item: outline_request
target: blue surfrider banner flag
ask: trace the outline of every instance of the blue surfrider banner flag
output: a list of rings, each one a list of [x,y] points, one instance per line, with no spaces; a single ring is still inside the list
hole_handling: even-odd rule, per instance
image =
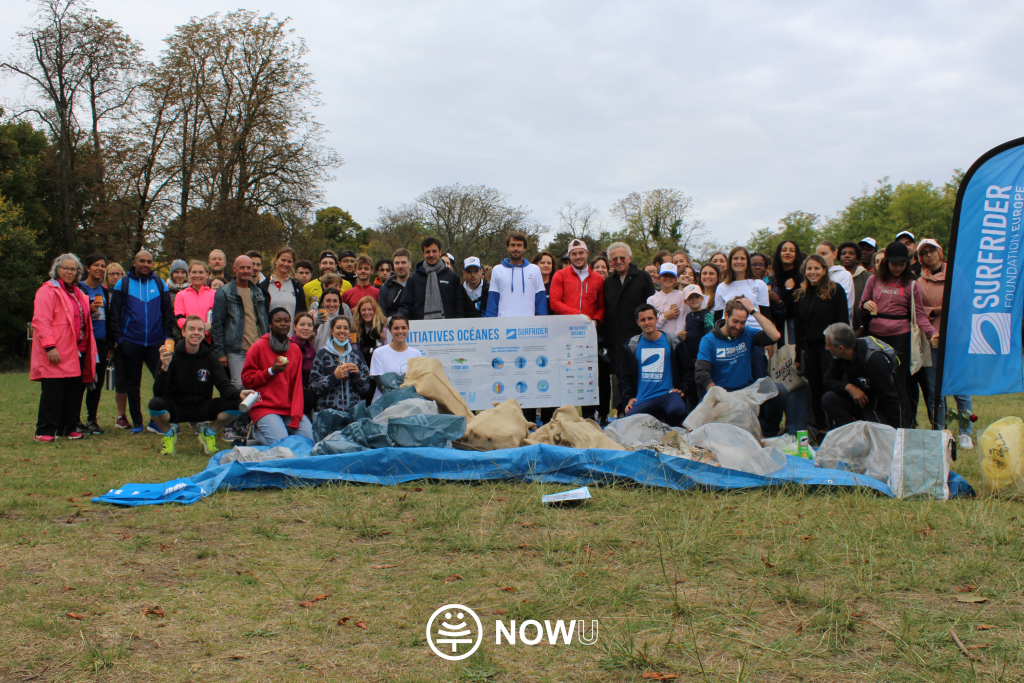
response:
[[[1022,326],[1021,245],[1024,221],[1024,138],[1019,138],[992,149],[975,162],[965,176],[957,195],[951,233],[938,366],[942,395],[987,395],[1024,392],[1024,361],[1022,357]]]

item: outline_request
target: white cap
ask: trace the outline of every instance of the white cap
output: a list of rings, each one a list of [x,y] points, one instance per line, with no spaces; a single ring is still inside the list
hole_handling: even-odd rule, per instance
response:
[[[875,239],[871,237],[866,237],[861,239],[859,243],[862,244],[867,244],[873,248],[877,249],[877,243]]]
[[[666,262],[661,264],[659,271],[659,275],[667,274],[671,274],[673,277],[677,277],[678,274],[676,266],[674,264]]]
[[[469,257],[465,259],[463,269],[467,269],[470,267],[474,267],[481,268],[481,263],[478,257]]]
[[[941,250],[941,246],[933,239],[929,238],[925,238],[917,245],[919,253],[922,248],[926,246],[930,246],[935,248]]]
[[[916,242],[916,238],[915,238],[914,234],[908,231],[902,231],[895,236],[894,241],[898,241],[901,236],[908,236],[912,241]]]
[[[454,264],[455,260],[454,257],[451,253],[447,253],[446,255]]]
[[[684,301],[694,294],[698,294],[703,296],[703,292],[699,286],[695,284],[690,284],[683,288],[682,293]]]
[[[584,241],[577,239],[575,239],[570,242],[567,250],[567,254],[575,249],[581,248],[589,253],[589,249]]]

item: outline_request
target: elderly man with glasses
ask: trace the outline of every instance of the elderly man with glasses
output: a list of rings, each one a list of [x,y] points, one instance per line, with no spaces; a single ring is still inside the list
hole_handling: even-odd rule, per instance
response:
[[[608,348],[610,369],[615,370],[620,367],[620,358],[624,345],[632,338],[642,333],[636,319],[636,309],[647,302],[648,297],[653,296],[656,290],[651,276],[631,264],[632,256],[630,246],[621,242],[616,242],[609,246],[607,250],[611,271],[604,281],[604,302],[605,310],[603,336]],[[617,390],[617,381],[612,381],[613,403],[620,414],[625,409]]]

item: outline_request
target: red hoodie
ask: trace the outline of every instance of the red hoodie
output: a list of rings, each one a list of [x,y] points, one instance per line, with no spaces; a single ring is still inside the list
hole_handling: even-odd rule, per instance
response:
[[[288,426],[294,429],[298,427],[303,415],[304,402],[302,380],[302,353],[296,344],[292,343],[285,354],[277,354],[270,348],[269,333],[264,335],[252,345],[246,354],[242,372],[242,381],[245,388],[260,392],[261,400],[254,404],[249,412],[253,421],[256,422],[267,414],[275,414],[292,417]],[[289,361],[284,372],[272,376],[269,371],[276,361],[277,355],[285,355]]]
[[[550,291],[550,311],[557,315],[583,314],[599,323],[603,323],[604,315],[603,277],[591,269],[583,282],[574,268],[570,265],[557,271],[552,277]]]

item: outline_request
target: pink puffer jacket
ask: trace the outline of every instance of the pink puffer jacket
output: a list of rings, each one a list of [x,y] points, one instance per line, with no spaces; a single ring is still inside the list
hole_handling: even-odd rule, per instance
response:
[[[81,303],[85,313],[86,329],[85,333],[89,343],[88,356],[92,362],[86,362],[83,374],[80,364],[78,346],[78,330],[74,329],[74,315],[70,309],[73,304],[57,280],[50,280],[41,286],[35,296],[32,324],[33,334],[30,368],[30,379],[34,381],[53,378],[73,377],[82,374],[82,382],[88,384],[94,380],[97,360],[97,348],[92,329],[89,300],[83,292],[76,287],[74,293]],[[45,347],[54,346],[60,355],[60,364],[54,364],[49,361]]]

